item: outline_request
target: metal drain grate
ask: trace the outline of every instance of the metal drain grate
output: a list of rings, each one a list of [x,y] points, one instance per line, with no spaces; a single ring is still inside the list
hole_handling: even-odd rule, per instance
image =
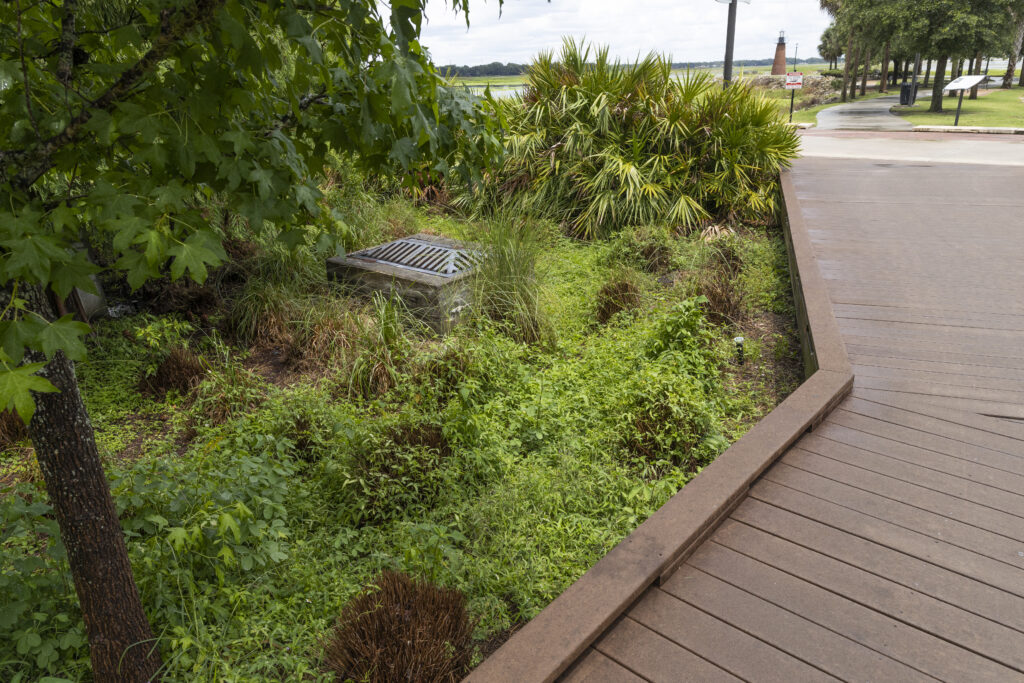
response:
[[[413,238],[406,238],[350,254],[351,258],[364,259],[449,278],[470,269],[478,263],[479,256],[476,252],[444,246],[434,243]]]

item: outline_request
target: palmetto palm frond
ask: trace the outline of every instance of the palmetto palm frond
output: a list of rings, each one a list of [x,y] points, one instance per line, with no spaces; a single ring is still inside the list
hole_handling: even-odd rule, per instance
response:
[[[541,53],[528,69],[525,93],[499,104],[508,126],[507,153],[502,168],[474,198],[478,207],[508,206],[558,220],[584,238],[604,235],[628,224],[658,223],[689,231],[713,219],[760,218],[775,211],[774,190],[778,172],[796,156],[797,140],[792,130],[780,121],[774,104],[739,84],[724,90],[705,73],[689,73],[677,79],[668,60],[654,53],[628,64],[610,59],[607,47],[594,48],[582,41],[567,39],[558,54]]]

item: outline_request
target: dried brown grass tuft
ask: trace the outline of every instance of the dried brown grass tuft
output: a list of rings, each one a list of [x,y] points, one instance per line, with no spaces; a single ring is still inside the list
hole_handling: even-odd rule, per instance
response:
[[[26,426],[18,414],[10,410],[4,410],[0,412],[0,450],[5,450],[11,446],[29,438],[28,431]]]
[[[458,591],[415,580],[404,573],[386,571],[376,578],[373,584],[346,605],[336,626],[326,645],[325,664],[338,681],[349,680],[388,683],[395,681],[458,682],[468,673],[473,652],[472,634],[474,626],[468,615],[464,596]]]
[[[144,377],[141,382],[142,389],[161,396],[173,390],[184,396],[191,393],[207,375],[207,367],[201,358],[185,347],[175,347],[161,363],[154,374],[149,377]]]

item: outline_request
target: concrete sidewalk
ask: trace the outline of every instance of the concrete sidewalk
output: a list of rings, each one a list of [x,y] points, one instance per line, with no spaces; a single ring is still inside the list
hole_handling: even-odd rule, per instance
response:
[[[1020,136],[1004,136],[988,135],[977,138],[955,134],[939,134],[913,133],[880,135],[876,133],[837,133],[832,134],[810,133],[801,133],[801,152],[804,157],[822,157],[829,158],[899,160],[907,162],[936,164],[945,163],[1011,166],[1015,167],[1024,166],[1024,139]]]
[[[911,123],[902,118],[890,113],[890,108],[899,102],[899,96],[887,96],[868,100],[858,101],[827,108],[817,114],[817,129],[824,130],[907,131],[914,129]]]

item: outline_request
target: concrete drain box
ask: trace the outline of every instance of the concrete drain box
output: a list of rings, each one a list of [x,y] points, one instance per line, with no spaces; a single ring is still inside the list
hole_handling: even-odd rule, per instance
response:
[[[358,291],[368,295],[378,292],[399,297],[412,312],[440,334],[450,330],[471,302],[471,277],[481,257],[479,247],[434,235],[418,234],[391,242],[327,260],[327,273],[329,278],[352,285]]]

